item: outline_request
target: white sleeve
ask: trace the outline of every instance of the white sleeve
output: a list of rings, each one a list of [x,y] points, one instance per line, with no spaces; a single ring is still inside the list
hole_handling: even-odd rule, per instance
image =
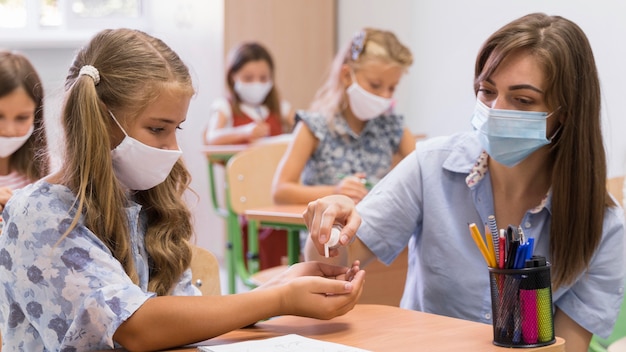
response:
[[[229,101],[225,98],[218,98],[212,102],[210,107],[209,120],[207,126],[209,127],[205,129],[205,140],[210,140],[212,136],[211,135],[214,130],[213,127],[217,122],[219,113],[223,114],[226,119],[226,123],[224,127],[229,128],[233,127],[233,123],[232,110]]]
[[[283,99],[280,103],[280,113],[282,117],[286,117],[289,113],[290,112],[292,107],[290,103],[288,101],[284,100]]]
[[[220,112],[227,120],[226,127],[232,127],[233,123],[232,110],[229,101],[225,98],[218,98],[211,104],[210,113],[210,120],[216,119]]]

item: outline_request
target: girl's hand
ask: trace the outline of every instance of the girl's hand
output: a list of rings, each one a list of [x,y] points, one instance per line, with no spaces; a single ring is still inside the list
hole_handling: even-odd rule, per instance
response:
[[[369,190],[368,190],[364,181],[366,176],[362,173],[359,173],[342,178],[340,182],[336,185],[335,190],[335,194],[341,194],[347,196],[353,200],[355,204],[361,201],[367,194]]]
[[[284,291],[281,295],[281,310],[287,314],[311,317],[319,319],[329,319],[344,314],[352,309],[357,302],[362,292],[365,274],[359,267],[359,262],[355,261],[351,268],[336,266],[319,262],[306,262],[294,264],[279,276],[258,288],[262,289],[277,286]]]
[[[249,142],[252,142],[270,135],[270,126],[268,123],[264,122],[261,122],[257,123],[250,123],[249,137],[248,138]]]
[[[354,202],[346,196],[342,195],[330,195],[309,203],[303,214],[304,219],[310,234],[311,239],[317,250],[320,255],[324,255],[324,245],[329,239],[332,226],[337,223],[342,226],[341,236],[339,241],[342,246],[349,244],[355,238],[357,230],[362,220],[356,211]],[[335,257],[338,253],[338,249],[331,249],[329,255]]]

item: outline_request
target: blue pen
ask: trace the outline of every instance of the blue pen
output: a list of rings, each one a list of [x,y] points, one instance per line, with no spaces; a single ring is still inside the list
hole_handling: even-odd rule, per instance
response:
[[[533,255],[534,247],[534,239],[533,237],[529,237],[527,242],[526,255],[525,261],[530,259]]]
[[[525,262],[526,256],[526,249],[528,245],[528,243],[524,243],[520,245],[519,245],[517,249],[515,257],[514,266],[515,269],[519,269],[523,267]]]

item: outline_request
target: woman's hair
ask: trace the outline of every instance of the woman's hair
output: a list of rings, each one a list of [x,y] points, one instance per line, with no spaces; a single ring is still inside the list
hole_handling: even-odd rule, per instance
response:
[[[280,110],[280,103],[279,94],[275,82],[275,69],[272,57],[267,49],[257,42],[244,42],[230,50],[227,58],[226,81],[233,107],[232,108],[235,114],[241,114],[239,106],[242,101],[234,90],[234,81],[233,76],[248,63],[261,60],[266,62],[270,69],[270,73],[273,84],[263,103],[270,111],[282,117]]]
[[[113,112],[122,125],[128,125],[135,118],[165,90],[192,97],[194,91],[188,69],[176,53],[160,40],[138,30],[124,29],[102,30],[77,54],[67,76],[65,87],[67,92],[62,114],[66,145],[65,164],[62,169],[61,181],[75,193],[78,210],[67,233],[75,226],[82,214],[86,226],[103,241],[121,263],[131,279],[137,283],[138,277],[133,261],[129,231],[129,224],[125,209],[130,204],[125,191],[117,180],[112,167],[111,148],[111,129],[115,126],[109,111]],[[168,294],[190,263],[191,251],[188,241],[192,234],[191,215],[182,198],[183,193],[190,183],[190,175],[180,159],[165,181],[151,190],[135,192],[134,200],[140,204],[147,220],[146,224],[145,245],[150,258],[150,277],[148,289],[160,295]],[[79,75],[80,68],[89,64],[99,71],[99,84],[87,75]]]
[[[400,42],[392,32],[373,28],[365,28],[355,34],[352,40],[341,50],[336,54],[325,82],[317,92],[309,110],[322,113],[330,120],[337,113],[347,106],[345,94],[346,87],[342,84],[340,77],[342,66],[345,64],[355,71],[365,62],[371,60],[380,60],[390,64],[395,64],[406,69],[412,64],[413,58],[409,49]]]
[[[47,151],[47,141],[44,122],[43,99],[44,93],[41,81],[34,67],[26,57],[19,53],[8,51],[0,51],[0,97],[10,94],[15,90],[22,87],[35,104],[34,125],[34,129],[33,133],[24,144],[10,156],[10,164],[12,169],[24,175],[33,182],[45,176],[49,173],[50,164]]]
[[[505,58],[513,53],[527,52],[534,56],[543,68],[546,79],[545,97],[548,108],[561,118],[562,128],[551,145],[550,155],[553,160],[550,244],[553,283],[556,288],[572,283],[588,266],[601,238],[605,207],[615,205],[608,195],[606,184],[606,162],[601,130],[600,109],[600,91],[599,80],[592,49],[584,32],[574,23],[562,17],[535,13],[520,18],[504,26],[487,39],[478,55],[475,67],[474,89],[477,93],[479,83],[491,76]]]

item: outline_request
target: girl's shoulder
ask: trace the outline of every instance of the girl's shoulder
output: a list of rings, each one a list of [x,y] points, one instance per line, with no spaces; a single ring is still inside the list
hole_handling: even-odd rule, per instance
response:
[[[308,128],[318,139],[322,139],[324,135],[329,134],[329,128],[328,121],[325,115],[318,112],[308,111],[302,110],[298,110],[295,115],[295,124],[301,122],[305,124]]]
[[[15,191],[7,204],[7,208],[22,209],[30,209],[39,213],[45,210],[45,212],[66,212],[71,208],[76,198],[68,187],[62,185],[50,183],[42,179]],[[18,209],[17,213],[21,212]]]

